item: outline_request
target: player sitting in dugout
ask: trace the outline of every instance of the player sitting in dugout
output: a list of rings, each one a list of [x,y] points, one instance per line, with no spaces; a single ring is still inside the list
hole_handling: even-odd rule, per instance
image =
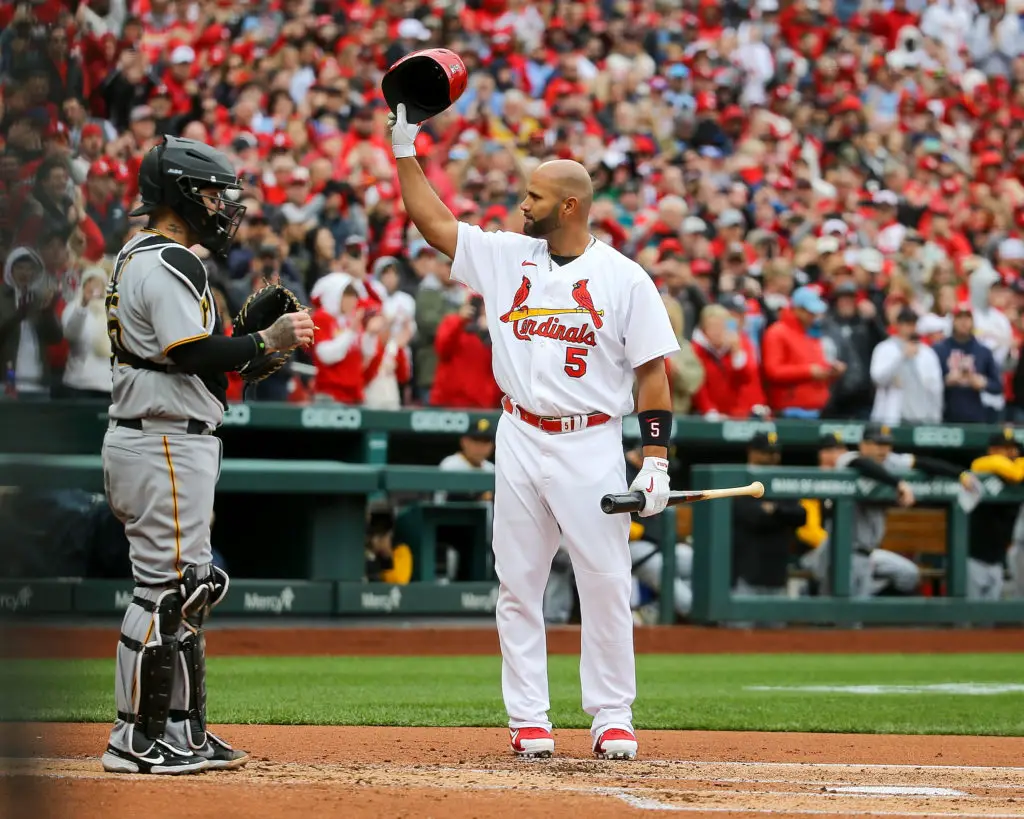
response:
[[[997,600],[1002,598],[1007,555],[1020,509],[1018,504],[992,503],[970,515],[969,554],[967,568],[967,599]],[[1001,432],[993,434],[988,443],[987,453],[971,462],[971,471],[977,474],[992,474],[1007,483],[1020,484],[1024,479],[1024,462],[1012,427],[1005,427]]]
[[[866,477],[896,489],[898,506],[911,507],[916,501],[912,489],[900,475],[915,468],[930,475],[959,479],[965,493],[973,497],[980,496],[980,486],[975,475],[941,459],[894,452],[890,427],[883,424],[871,423],[866,426],[857,450],[849,450],[838,433],[830,433],[822,437],[819,447],[819,467],[823,469],[851,469]],[[911,595],[918,593],[920,574],[915,563],[899,554],[879,548],[885,537],[888,502],[857,502],[854,507],[851,597],[868,597],[886,594]],[[807,511],[807,523],[797,532],[801,541],[812,549],[801,558],[801,564],[813,573],[822,594],[829,594],[829,541],[832,531],[832,508],[816,498],[801,501]]]
[[[797,528],[805,524],[805,511],[797,500],[739,497],[733,499],[732,587],[735,593],[751,595],[783,596],[787,594],[789,556]],[[776,432],[757,433],[749,442],[747,464],[753,466],[777,466],[781,461],[781,449]]]
[[[409,583],[412,577],[413,565],[413,556],[410,547],[403,543],[394,546],[393,541],[395,517],[393,511],[389,505],[371,506],[368,515],[368,519],[365,550],[365,576],[367,582],[379,582],[404,585]]]

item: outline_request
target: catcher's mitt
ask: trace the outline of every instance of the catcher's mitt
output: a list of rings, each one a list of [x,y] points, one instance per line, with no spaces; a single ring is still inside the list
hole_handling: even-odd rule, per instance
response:
[[[287,313],[297,312],[306,309],[291,291],[281,285],[270,284],[251,294],[232,323],[234,336],[251,334],[268,328],[281,316]],[[261,381],[281,368],[291,355],[293,351],[282,351],[261,355],[251,360],[238,370],[243,380],[248,383],[255,383]]]

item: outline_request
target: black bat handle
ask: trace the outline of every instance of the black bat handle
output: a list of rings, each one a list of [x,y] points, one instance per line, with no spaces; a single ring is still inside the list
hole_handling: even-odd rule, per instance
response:
[[[643,493],[639,491],[618,494],[607,494],[602,497],[601,502],[601,511],[607,514],[629,512],[627,513],[640,512],[645,506],[645,497]]]

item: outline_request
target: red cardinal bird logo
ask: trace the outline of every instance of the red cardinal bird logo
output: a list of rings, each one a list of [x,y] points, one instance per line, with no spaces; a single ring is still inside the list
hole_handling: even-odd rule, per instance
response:
[[[530,292],[531,287],[531,283],[527,276],[523,275],[521,283],[514,296],[512,305],[510,311],[500,317],[501,322],[508,322],[512,314],[524,306]]]
[[[594,306],[593,300],[587,289],[588,280],[580,280],[573,285],[572,294],[573,298],[578,305],[589,312],[595,329],[600,330],[603,325],[603,320]]]

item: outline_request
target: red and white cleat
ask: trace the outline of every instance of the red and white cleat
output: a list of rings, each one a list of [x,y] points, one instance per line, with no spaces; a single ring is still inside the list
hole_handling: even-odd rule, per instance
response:
[[[554,751],[554,740],[551,732],[546,729],[538,727],[524,727],[516,729],[510,729],[510,743],[512,751],[521,758],[550,758]]]
[[[594,749],[595,756],[602,759],[619,760],[632,760],[636,758],[638,747],[638,743],[634,734],[626,730],[615,728],[604,730],[595,744]]]

